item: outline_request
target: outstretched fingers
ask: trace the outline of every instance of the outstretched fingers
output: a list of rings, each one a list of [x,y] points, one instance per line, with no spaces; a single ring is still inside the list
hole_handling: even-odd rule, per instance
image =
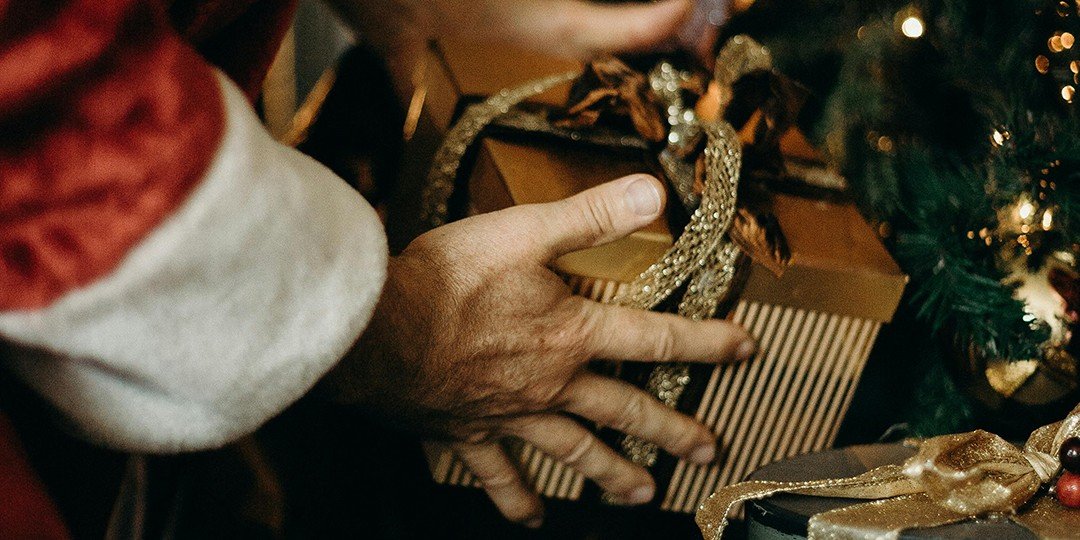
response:
[[[665,190],[661,183],[652,176],[640,174],[620,178],[589,189],[567,198],[549,203],[521,205],[484,215],[488,228],[505,232],[506,245],[524,250],[522,254],[540,263],[545,264],[566,253],[611,242],[626,236],[657,219],[665,204]]]
[[[715,458],[716,448],[715,434],[695,420],[664,405],[645,392],[626,383],[588,372],[582,372],[571,381],[564,392],[567,411],[600,424],[657,444],[671,454],[702,464],[711,462]]]
[[[574,297],[568,301],[577,302],[586,321],[587,349],[591,357],[615,360],[631,360],[657,362],[722,362],[749,360],[757,351],[756,343],[742,327],[729,321],[715,319],[697,321],[667,313],[659,313],[618,306],[606,305]]]
[[[573,419],[560,415],[538,415],[522,419],[512,429],[513,433],[555,459],[571,467],[593,481],[623,504],[643,504],[649,502],[655,494],[655,485],[650,475],[642,468],[622,457]]]
[[[503,516],[510,520],[532,528],[538,528],[543,522],[543,508],[538,496],[526,486],[515,467],[498,443],[455,443],[452,450],[477,479],[484,490]]]

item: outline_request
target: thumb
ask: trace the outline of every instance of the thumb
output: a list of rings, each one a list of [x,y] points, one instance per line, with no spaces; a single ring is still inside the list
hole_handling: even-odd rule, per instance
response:
[[[688,12],[689,4],[686,0],[666,0],[652,3],[604,4],[581,0],[526,0],[516,2],[509,20],[515,40],[534,48],[564,55],[585,58],[604,52],[638,52],[657,48],[673,40]]]
[[[531,213],[529,221],[536,224],[532,245],[541,250],[537,255],[546,262],[570,252],[611,242],[627,235],[654,221],[661,214],[665,201],[665,190],[657,179],[649,175],[641,174],[624,177],[590,189],[557,202],[519,207],[521,211]]]

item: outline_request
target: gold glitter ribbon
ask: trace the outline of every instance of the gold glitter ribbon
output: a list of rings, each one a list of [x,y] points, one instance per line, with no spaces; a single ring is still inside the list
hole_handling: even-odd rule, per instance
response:
[[[1060,469],[1056,451],[1067,438],[1080,435],[1080,408],[1079,404],[1064,421],[1042,427],[1032,433],[1024,447],[1018,448],[998,436],[981,430],[932,438],[922,442],[916,455],[899,465],[882,466],[854,477],[802,482],[749,481],[722,488],[702,503],[697,512],[696,520],[706,540],[720,540],[729,515],[737,504],[782,493],[874,500],[814,515],[809,521],[808,539],[897,538],[903,530],[934,527],[996,514],[1004,516],[1027,528],[1040,538],[1076,538],[1080,533],[1080,510],[1067,509],[1045,492],[1044,487],[1054,480]]]
[[[421,194],[421,221],[428,228],[434,228],[445,224],[448,217],[448,202],[453,192],[463,157],[481,132],[497,118],[508,113],[516,105],[549,89],[572,80],[578,76],[578,72],[567,72],[539,79],[511,89],[505,89],[481,102],[467,107],[458,121],[451,127],[435,155]]]
[[[655,307],[682,286],[689,283],[677,310],[680,315],[696,320],[712,318],[719,303],[727,293],[735,275],[740,249],[725,236],[734,216],[741,158],[741,146],[735,130],[726,122],[703,125],[708,141],[705,149],[706,165],[706,182],[700,205],[694,212],[688,225],[667,253],[618,294],[612,302],[617,305],[649,310]],[[675,407],[689,381],[689,365],[681,363],[658,364],[652,371],[645,389],[669,407]],[[639,465],[649,467],[655,464],[658,454],[658,445],[633,436],[625,436],[621,445],[626,456]]]
[[[650,310],[688,282],[687,288],[677,309],[678,314],[696,320],[714,317],[720,301],[727,295],[736,272],[741,249],[727,237],[736,209],[742,147],[735,129],[724,120],[722,112],[730,102],[733,84],[750,71],[771,68],[771,56],[766,48],[746,36],[739,35],[732,38],[718,54],[714,77],[721,91],[721,111],[717,121],[701,123],[693,116],[686,120],[677,87],[679,74],[663,64],[651,74],[653,88],[667,107],[674,137],[669,136],[669,146],[661,154],[661,164],[676,186],[687,183],[677,166],[671,166],[664,156],[682,153],[678,146],[691,143],[688,134],[702,128],[707,136],[705,151],[705,189],[687,227],[667,253],[614,298],[614,304]],[[689,364],[665,363],[654,367],[645,389],[666,405],[674,408],[689,382]],[[659,450],[657,444],[629,435],[624,437],[621,444],[625,456],[638,465],[651,468],[657,461]]]

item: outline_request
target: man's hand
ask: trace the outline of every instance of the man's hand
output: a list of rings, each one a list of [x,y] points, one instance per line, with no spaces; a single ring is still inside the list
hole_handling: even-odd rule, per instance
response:
[[[588,58],[602,52],[632,52],[652,50],[673,39],[690,6],[688,0],[666,0],[655,3],[604,4],[582,0],[472,0],[465,2],[458,0],[435,0],[429,13],[433,18],[431,26],[440,35],[453,35],[509,43],[525,48],[561,56]]]
[[[715,439],[709,430],[630,385],[589,372],[584,367],[592,359],[711,362],[748,359],[756,346],[742,328],[722,320],[695,322],[678,316],[604,305],[577,296],[546,266],[561,254],[613,241],[655,220],[663,208],[663,190],[657,179],[639,174],[616,180],[559,202],[520,206],[459,221],[422,235],[390,263],[389,277],[376,312],[353,357],[345,360],[331,379],[344,396],[433,436],[449,439],[505,517],[535,527],[543,516],[539,499],[526,487],[497,441],[504,436],[517,436],[571,466],[629,504],[647,503],[654,496],[655,486],[648,472],[619,456],[565,412],[652,441],[672,453],[703,464],[714,459]]]
[[[630,52],[651,50],[665,44],[673,44],[681,24],[689,19],[690,0],[665,0],[655,3],[603,4],[585,0],[328,0],[343,18],[367,40],[377,44],[384,52],[398,48],[402,39],[412,39],[420,42],[433,38],[456,37],[474,41],[503,43],[552,55],[587,59],[600,52]]]

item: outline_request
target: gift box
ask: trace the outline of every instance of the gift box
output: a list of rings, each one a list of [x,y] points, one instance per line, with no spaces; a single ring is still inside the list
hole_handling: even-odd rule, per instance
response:
[[[905,440],[903,444],[861,446],[802,455],[766,466],[752,474],[748,480],[719,489],[702,503],[694,518],[706,540],[722,540],[735,509],[747,503],[749,537],[762,539],[785,538],[1076,538],[1080,530],[1080,502],[1075,496],[1080,462],[1080,406],[1076,407],[1065,419],[1034,429],[1024,443],[1012,442],[984,430]]]
[[[875,444],[824,451],[795,457],[768,465],[750,475],[750,481],[799,482],[835,478],[852,477],[884,465],[899,465],[915,454],[915,449],[898,444]],[[747,502],[746,509],[747,537],[756,540],[774,540],[806,537],[809,520],[815,515],[864,502],[856,499],[785,494],[758,501]],[[987,518],[923,529],[905,531],[898,537],[903,540],[935,538],[985,538],[1027,540],[1035,537],[1029,530],[1009,520]]]
[[[648,465],[658,484],[657,506],[668,511],[691,512],[718,487],[737,481],[764,464],[832,445],[880,326],[891,319],[907,281],[870,226],[843,194],[820,186],[837,179],[796,130],[783,135],[780,146],[787,169],[807,178],[800,188],[769,192],[770,219],[783,236],[785,256],[781,265],[767,257],[743,257],[731,296],[723,300],[719,314],[745,326],[761,345],[756,357],[743,365],[687,366],[673,405],[716,431],[723,457],[711,466],[694,465],[661,453]],[[638,171],[663,175],[651,150],[582,144],[570,139],[513,132],[483,138],[473,149],[456,197],[467,213],[488,212],[514,205],[555,201],[611,179]],[[454,44],[432,46],[425,79],[413,101],[417,130],[406,161],[430,165],[435,145],[420,142],[427,136],[436,141],[467,104],[538,77],[582,68],[578,63],[515,52]],[[552,264],[576,294],[608,303],[672,246],[688,220],[674,191],[669,198],[669,215],[618,242],[562,256]],[[508,442],[509,449],[520,463],[522,472],[540,495],[571,500],[597,496],[578,473],[521,442]],[[427,449],[433,477],[440,483],[473,486],[477,481],[446,448],[431,444]],[[655,365],[623,363],[617,376],[643,388],[648,385]],[[540,106],[565,103],[569,83],[531,98]],[[742,126],[742,137],[753,137],[755,116],[749,114]],[[618,434],[601,432],[615,448],[628,448]]]

